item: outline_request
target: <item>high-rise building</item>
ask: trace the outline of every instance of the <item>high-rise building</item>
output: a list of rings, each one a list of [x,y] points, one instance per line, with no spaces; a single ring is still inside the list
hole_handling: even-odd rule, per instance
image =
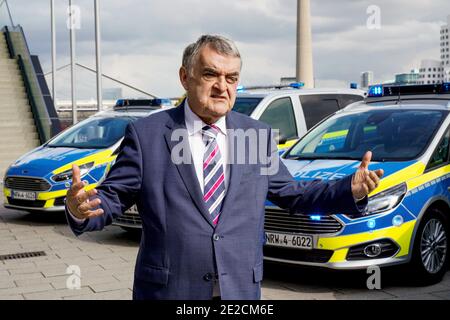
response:
[[[421,61],[419,72],[419,77],[416,84],[438,84],[443,82],[444,78],[444,68],[439,60],[426,59]]]
[[[361,88],[368,88],[373,82],[373,72],[371,71],[367,71],[362,73],[361,74]]]
[[[418,83],[420,74],[418,70],[417,69],[413,69],[410,73],[406,73],[396,74],[395,77],[395,84],[400,85],[411,85],[416,84]]]
[[[306,89],[307,88],[314,88],[313,58],[312,51],[311,16],[310,9],[310,0],[297,0],[297,40],[296,77],[298,82],[303,82]]]
[[[447,24],[442,26],[441,25],[440,36],[440,52],[441,62],[443,69],[443,81],[448,82],[450,82],[450,47],[449,43],[450,27],[450,14],[447,18]]]

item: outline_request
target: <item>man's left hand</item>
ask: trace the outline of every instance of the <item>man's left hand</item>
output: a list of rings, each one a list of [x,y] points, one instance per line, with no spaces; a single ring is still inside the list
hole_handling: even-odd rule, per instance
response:
[[[369,171],[368,167],[372,157],[372,151],[367,151],[364,156],[360,165],[358,169],[355,173],[352,179],[351,189],[353,195],[355,199],[362,199],[373,191],[378,186],[380,178],[384,175],[384,170],[380,169],[373,171]]]

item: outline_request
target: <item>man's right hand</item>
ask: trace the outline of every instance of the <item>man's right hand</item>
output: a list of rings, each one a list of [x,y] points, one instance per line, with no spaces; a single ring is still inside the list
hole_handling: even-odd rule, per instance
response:
[[[66,203],[72,215],[79,219],[91,218],[102,215],[104,213],[102,209],[98,209],[94,210],[93,209],[100,205],[101,201],[99,198],[89,199],[97,194],[97,189],[92,189],[88,191],[84,191],[84,182],[81,181],[80,176],[80,170],[77,165],[73,164],[72,167],[72,184],[70,189],[68,190],[66,198]]]

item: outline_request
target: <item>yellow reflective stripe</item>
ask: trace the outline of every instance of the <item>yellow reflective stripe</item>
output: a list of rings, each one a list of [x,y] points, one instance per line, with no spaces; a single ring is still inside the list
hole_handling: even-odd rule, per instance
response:
[[[450,173],[450,165],[446,165],[446,166],[441,167],[426,173],[408,181],[407,186],[408,184],[408,190],[414,189],[415,188],[428,182]]]
[[[425,168],[425,164],[419,161],[415,163],[388,176],[386,178],[382,178],[379,185],[369,196],[372,196],[383,191],[399,184],[405,182],[422,174]],[[409,190],[409,183],[408,188]]]
[[[279,144],[278,147],[278,149],[284,149],[289,147],[293,145],[298,139],[293,139],[295,140],[290,140],[283,144]]]
[[[348,131],[348,129],[346,130],[336,131],[327,133],[322,136],[322,139],[330,139],[338,137],[347,135]]]
[[[410,242],[413,233],[416,220],[405,223],[398,227],[392,227],[361,233],[349,235],[326,238],[320,238],[318,242],[318,249],[323,249],[335,251],[329,262],[344,262],[349,247],[375,240],[385,238],[389,238],[396,242],[396,244],[400,246],[400,250],[396,257],[407,255],[409,251]]]
[[[53,174],[57,174],[63,172],[72,168],[72,164],[75,164],[79,166],[90,162],[94,162],[94,165],[99,165],[113,160],[109,160],[115,158],[115,156],[111,157],[112,151],[108,149],[103,151],[102,151],[86,157],[82,158],[79,159],[71,163],[65,165],[57,169],[52,172]]]
[[[39,192],[37,196],[37,200],[48,200],[64,196],[66,195],[67,191],[66,189],[57,191],[49,192]],[[97,183],[93,183],[88,185],[84,188],[87,192],[88,191],[95,188],[97,185]]]
[[[345,136],[348,134],[348,129],[344,130],[329,132],[327,133],[322,136],[322,139],[330,139],[338,137]],[[365,133],[376,130],[376,126],[367,126],[369,127],[365,127],[363,130]]]

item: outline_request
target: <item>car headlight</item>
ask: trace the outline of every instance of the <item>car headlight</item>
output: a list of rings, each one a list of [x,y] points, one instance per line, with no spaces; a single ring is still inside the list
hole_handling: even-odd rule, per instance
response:
[[[61,182],[66,181],[72,179],[72,169],[70,169],[55,175],[50,178],[55,182]],[[89,162],[91,163],[84,164],[80,166],[79,165],[80,171],[80,177],[83,176],[90,171],[94,164],[94,162]]]
[[[368,204],[366,210],[365,215],[369,215],[376,214],[389,210],[395,207],[400,203],[407,191],[406,183],[403,183],[388,189],[368,199]]]

